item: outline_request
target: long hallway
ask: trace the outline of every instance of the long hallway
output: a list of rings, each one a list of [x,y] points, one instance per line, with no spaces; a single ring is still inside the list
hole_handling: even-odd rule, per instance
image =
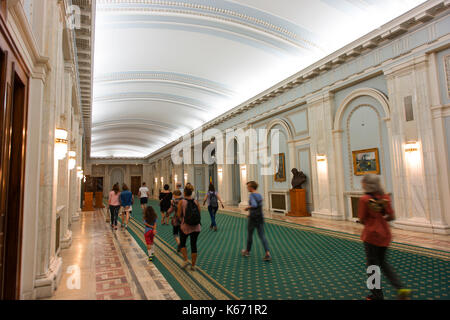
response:
[[[263,251],[259,242],[255,243],[254,255],[250,258],[242,258],[239,253],[245,242],[246,214],[229,210],[221,211],[217,217],[219,232],[208,230],[209,215],[204,211],[202,217],[203,230],[199,239],[199,269],[195,272],[181,270],[182,258],[176,251],[176,244],[173,238],[171,226],[158,226],[156,258],[152,264],[147,261],[145,242],[143,238],[142,209],[136,200],[132,220],[127,231],[120,229],[114,232],[110,230],[104,210],[85,213],[75,227],[74,239],[79,238],[81,244],[63,252],[64,270],[73,265],[80,265],[82,284],[80,290],[64,288],[70,275],[65,274],[53,299],[149,299],[154,300],[189,299],[298,300],[364,300],[364,252],[359,236],[361,228],[347,222],[323,223],[319,220],[310,218],[284,219],[275,216],[268,217],[266,230],[274,260],[268,264],[262,261]],[[394,240],[388,259],[400,277],[410,288],[414,288],[413,299],[428,300],[449,299],[448,284],[450,280],[450,247],[448,237],[412,232],[405,236],[404,231],[393,229]],[[393,299],[395,294],[383,278],[386,299]],[[150,204],[157,208],[159,204],[153,200]]]

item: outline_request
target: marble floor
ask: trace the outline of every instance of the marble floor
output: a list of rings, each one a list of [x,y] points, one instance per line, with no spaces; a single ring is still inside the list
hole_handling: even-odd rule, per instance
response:
[[[160,272],[154,265],[148,262],[145,254],[128,232],[120,230],[113,232],[109,227],[106,208],[95,212],[83,212],[79,220],[73,223],[73,235],[72,246],[68,249],[62,250],[61,255],[63,259],[63,274],[59,287],[51,299],[56,300],[122,300],[126,299],[141,300],[175,300],[179,298]],[[394,241],[401,243],[439,250],[450,251],[450,236],[415,232],[392,228]],[[287,217],[283,215],[266,212],[268,218],[286,221],[297,224],[353,234],[361,234],[362,225],[349,221],[335,221],[312,217],[301,218]],[[225,210],[247,214],[246,212],[236,207],[226,207]],[[80,275],[79,286],[74,277],[75,273]]]
[[[61,254],[63,261],[63,274],[59,287],[51,299],[56,300],[174,300],[179,299],[177,295],[154,265],[148,262],[146,256],[128,232],[120,230],[113,232],[105,221],[104,209],[93,212],[82,212],[80,220],[73,223],[73,233],[72,246],[68,249],[62,250]],[[76,275],[80,276],[77,283]]]

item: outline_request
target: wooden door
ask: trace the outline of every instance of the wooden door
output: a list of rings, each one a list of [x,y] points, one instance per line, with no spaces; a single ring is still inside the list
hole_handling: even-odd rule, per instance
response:
[[[26,140],[27,126],[26,122],[27,116],[28,82],[29,74],[20,58],[14,45],[6,30],[3,13],[0,17],[0,143],[0,269],[0,299],[19,299],[22,236],[23,200],[25,162]],[[0,5],[3,6],[3,0]]]
[[[132,176],[131,179],[131,192],[135,195],[137,195],[139,191],[141,184],[141,177],[139,176]]]

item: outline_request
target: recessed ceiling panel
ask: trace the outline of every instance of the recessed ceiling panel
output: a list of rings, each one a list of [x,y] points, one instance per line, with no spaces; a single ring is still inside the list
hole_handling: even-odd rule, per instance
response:
[[[168,1],[158,0],[97,0],[96,18],[91,157],[144,157],[217,116],[245,101],[316,61],[410,9],[425,1],[421,0],[244,0],[237,1],[201,0]]]

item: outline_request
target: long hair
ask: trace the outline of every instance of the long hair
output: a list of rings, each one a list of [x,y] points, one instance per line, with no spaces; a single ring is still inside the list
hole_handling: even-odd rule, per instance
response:
[[[125,191],[129,190],[128,186],[124,183],[122,186],[122,190]]]
[[[119,184],[117,183],[115,184],[114,185],[112,189],[115,193],[117,195],[120,191]]]
[[[376,175],[370,174],[363,176],[362,182],[363,188],[366,193],[384,195],[385,193],[383,187],[382,188],[380,177]]]
[[[146,223],[150,225],[152,225],[156,222],[157,218],[157,215],[155,211],[152,206],[148,206],[145,211],[144,218]]]
[[[189,197],[192,196],[194,189],[193,185],[191,184],[187,184],[184,189],[184,193],[185,197]]]
[[[210,183],[209,186],[209,192],[215,192],[215,189],[214,184]]]

